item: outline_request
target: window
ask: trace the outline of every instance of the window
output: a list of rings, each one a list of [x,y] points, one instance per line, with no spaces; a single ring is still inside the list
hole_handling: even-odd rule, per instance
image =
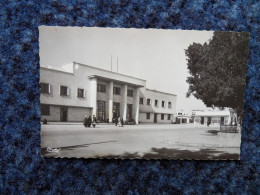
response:
[[[106,85],[101,84],[97,84],[97,91],[100,92],[106,93]]]
[[[77,95],[77,97],[84,98],[85,96],[85,90],[83,89],[78,88]]]
[[[150,113],[146,113],[146,119],[150,119]]]
[[[161,114],[161,120],[164,120],[164,114]]]
[[[165,101],[162,101],[162,107],[165,107]]]
[[[158,100],[155,100],[155,106],[158,107]]]
[[[143,98],[140,98],[140,104],[143,104]]]
[[[119,87],[114,87],[113,90],[113,94],[120,95],[121,93],[121,88]]]
[[[171,108],[171,102],[168,102],[168,108]]]
[[[40,87],[41,93],[48,93],[49,95],[50,91],[50,84],[46,83],[40,83]]]
[[[68,96],[69,94],[69,88],[66,86],[60,86],[60,95],[64,96]]]
[[[172,119],[171,118],[171,114],[168,114],[168,120]]]
[[[127,92],[127,96],[129,97],[133,97],[133,90],[128,89]]]
[[[151,104],[151,100],[149,99],[147,99],[147,105],[150,105]]]
[[[105,121],[106,117],[105,119],[106,115],[106,103],[105,101],[97,100],[97,119],[101,121]]]
[[[50,115],[50,106],[45,104],[41,104],[41,115]]]

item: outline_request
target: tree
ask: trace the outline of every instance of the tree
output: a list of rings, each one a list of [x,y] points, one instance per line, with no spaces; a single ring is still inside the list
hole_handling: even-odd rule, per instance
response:
[[[188,98],[191,94],[198,99],[200,99],[209,107],[229,107],[234,109],[239,117],[241,117],[243,113],[244,97],[244,92],[246,81],[246,69],[249,46],[249,33],[243,32],[214,32],[212,39],[208,42],[203,44],[195,43],[189,46],[185,53],[187,57],[187,64],[190,75],[186,80],[189,85],[187,96]]]

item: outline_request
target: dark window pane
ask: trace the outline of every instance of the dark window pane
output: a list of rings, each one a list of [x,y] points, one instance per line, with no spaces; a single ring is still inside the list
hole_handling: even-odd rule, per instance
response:
[[[150,113],[146,113],[146,119],[150,119]]]
[[[113,90],[113,94],[120,95],[121,93],[121,88],[117,87],[114,87]]]
[[[149,99],[147,99],[147,105],[150,105],[151,100]]]
[[[127,92],[127,96],[132,97],[133,97],[133,90],[129,90],[128,88]]]
[[[42,93],[50,93],[50,89],[49,91],[50,87],[49,84],[45,83],[40,83],[41,94]]]
[[[97,90],[98,92],[102,92],[105,93],[106,91],[106,85],[101,84],[97,84]]]
[[[143,104],[143,98],[140,98],[140,104]]]
[[[165,107],[165,103],[166,102],[162,101],[162,107]]]
[[[68,87],[66,86],[60,86],[60,95],[67,96],[68,94]]]
[[[164,120],[164,114],[161,114],[161,120]]]
[[[84,89],[79,89],[78,87],[78,97],[79,97],[83,98],[84,96]]]
[[[97,100],[97,119],[101,121],[105,121],[106,113],[106,102],[104,101]]]
[[[50,106],[49,105],[41,104],[41,115],[50,115]]]

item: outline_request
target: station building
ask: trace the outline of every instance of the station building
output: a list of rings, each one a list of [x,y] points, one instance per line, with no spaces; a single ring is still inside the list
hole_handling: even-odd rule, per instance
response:
[[[164,123],[172,123],[174,119],[174,114],[176,111],[176,100],[177,96],[173,94],[147,89],[145,80],[114,72],[75,62],[73,62],[60,68],[56,68],[48,66],[44,67],[40,66],[40,80],[41,94],[40,98],[41,106],[41,120],[69,122],[81,122],[86,115],[89,116],[95,115],[100,122],[105,121],[108,117],[110,122],[116,117],[123,117],[124,120],[133,119],[137,122]]]

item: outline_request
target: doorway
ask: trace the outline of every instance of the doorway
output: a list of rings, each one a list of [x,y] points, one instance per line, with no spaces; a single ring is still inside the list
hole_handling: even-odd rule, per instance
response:
[[[63,122],[67,122],[68,108],[66,107],[62,107],[64,106],[60,107],[60,121]]]
[[[120,115],[120,103],[117,102],[113,102],[113,118],[118,118]]]
[[[224,125],[224,117],[221,117],[221,125]]]
[[[157,115],[158,114],[154,113],[154,123],[157,123]]]
[[[211,122],[211,117],[208,117],[208,123],[210,126]]]
[[[204,117],[201,117],[201,124],[204,124]]]
[[[97,100],[97,119],[101,121],[105,121],[106,117],[105,119],[106,111],[106,103],[105,101]]]
[[[127,104],[127,114],[126,119],[132,119],[133,105],[134,104]]]

